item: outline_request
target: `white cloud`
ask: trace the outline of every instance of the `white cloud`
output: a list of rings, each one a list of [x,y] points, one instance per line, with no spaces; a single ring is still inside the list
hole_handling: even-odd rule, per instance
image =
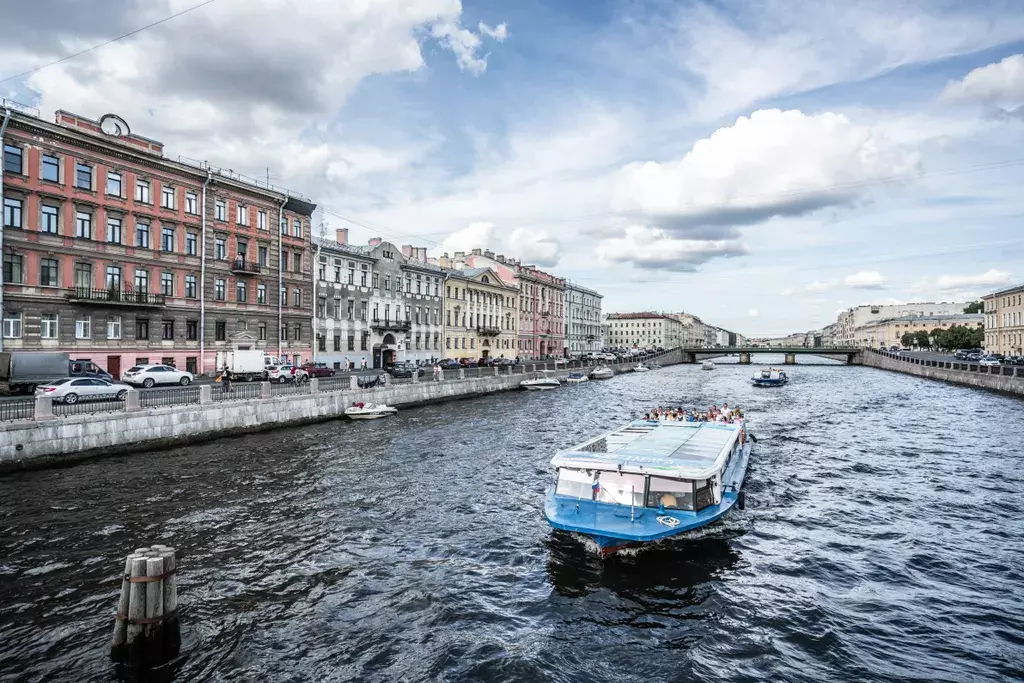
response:
[[[525,264],[533,264],[543,267],[552,267],[558,264],[561,249],[559,243],[545,231],[526,228],[516,228],[509,236],[507,241],[510,251]]]
[[[525,264],[532,264],[542,267],[549,268],[558,264],[561,250],[561,245],[545,231],[526,228],[517,228],[506,234],[500,234],[493,223],[485,221],[478,221],[447,236],[441,243],[441,251],[451,254],[458,252],[469,252],[474,249],[492,250],[519,259]]]
[[[851,275],[844,278],[843,283],[846,287],[861,289],[882,289],[888,283],[888,278],[876,271],[862,271]]]
[[[975,275],[944,275],[939,277],[936,282],[936,288],[940,290],[953,290],[976,287],[989,286],[996,286],[1010,283],[1012,278],[1010,272],[995,269],[991,269],[985,272]]]
[[[1008,111],[1024,105],[1024,54],[1016,54],[1007,57],[998,62],[974,69],[961,80],[948,83],[941,95],[941,99],[950,102],[976,102],[993,104]]]
[[[496,245],[494,223],[481,221],[472,223],[468,226],[449,235],[442,243],[442,250],[450,254],[457,252],[468,252],[475,248],[486,249],[493,249]]]
[[[622,237],[606,239],[599,243],[596,249],[598,262],[606,267],[619,263],[632,262],[636,267],[682,271],[694,271],[700,265],[716,257],[738,256],[747,253],[746,247],[737,239],[706,240],[702,239],[681,239],[673,237],[661,229],[638,225],[631,225],[626,228]]]
[[[781,290],[780,295],[786,297],[793,295],[794,291],[794,290],[790,288],[786,288],[786,289]]]
[[[612,199],[612,209],[621,213],[639,213],[657,218],[651,221],[668,230],[685,233],[701,226],[718,226],[719,235],[734,235],[734,225],[758,223],[774,216],[795,216],[828,206],[849,205],[869,192],[866,185],[914,171],[918,165],[918,154],[897,147],[876,129],[855,124],[841,114],[825,113],[811,116],[796,110],[783,111],[775,109],[757,111],[697,142],[683,158],[676,162],[640,162],[627,165],[620,174]]]
[[[500,42],[502,42],[507,39],[508,36],[507,23],[501,23],[494,27],[490,27],[485,22],[479,22],[478,29],[481,34]]]
[[[825,291],[833,287],[837,284],[833,279],[832,281],[815,281],[810,283],[806,286],[806,290],[812,292],[820,292]]]
[[[748,316],[754,318],[759,317],[760,313],[757,309],[752,308],[748,310]]]

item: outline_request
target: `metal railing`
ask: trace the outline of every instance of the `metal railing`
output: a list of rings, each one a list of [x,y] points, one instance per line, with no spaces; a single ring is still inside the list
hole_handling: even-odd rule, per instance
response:
[[[105,398],[94,400],[84,400],[80,398],[76,403],[52,402],[52,411],[55,416],[65,416],[95,413],[119,411],[124,409],[125,403],[112,397],[105,397]]]
[[[236,258],[232,263],[230,269],[233,273],[252,274],[259,274],[261,271],[260,264],[240,258]]]
[[[116,288],[102,289],[96,289],[84,287],[75,287],[67,290],[66,296],[69,301],[149,306],[164,306],[166,299],[165,295],[141,291],[134,291]]]
[[[257,399],[261,397],[261,383],[242,383],[232,382],[228,391],[224,391],[224,385],[220,384],[215,384],[212,389],[211,396],[214,401],[230,400],[242,400]]]
[[[10,421],[34,418],[36,402],[34,398],[20,398],[7,401],[0,401],[0,421]]]
[[[349,377],[334,376],[332,377],[325,377],[319,378],[317,383],[319,391],[323,392],[340,391],[348,390],[350,386],[350,381]]]
[[[271,384],[271,395],[275,396],[299,394],[310,394],[310,388],[308,382],[292,382],[283,384]]]
[[[149,390],[140,393],[140,406],[144,408],[174,405],[200,404],[200,388],[196,386],[188,386]]]

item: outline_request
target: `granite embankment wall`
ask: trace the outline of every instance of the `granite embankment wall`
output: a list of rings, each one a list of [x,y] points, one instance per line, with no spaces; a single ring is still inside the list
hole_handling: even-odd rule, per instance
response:
[[[990,367],[964,361],[947,361],[903,356],[882,352],[867,350],[862,355],[863,365],[952,383],[1011,394],[1024,397],[1024,366],[994,366]]]
[[[129,409],[103,413],[91,413],[0,424],[0,474],[17,470],[56,466],[90,457],[121,454],[211,440],[227,436],[341,418],[352,402],[381,403],[402,407],[442,402],[515,389],[524,379],[536,376],[533,372],[507,374],[503,372],[497,375],[434,382],[424,378],[420,381],[364,389],[318,392],[316,383],[311,382],[311,392],[247,400],[205,402],[198,404]],[[669,351],[657,360],[663,365],[678,364],[681,357],[678,351]],[[561,380],[574,368],[555,371]],[[628,370],[629,364],[622,364],[617,371]]]

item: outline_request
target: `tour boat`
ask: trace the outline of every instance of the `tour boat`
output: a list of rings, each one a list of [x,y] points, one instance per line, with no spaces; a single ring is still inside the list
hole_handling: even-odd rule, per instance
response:
[[[705,360],[702,364],[702,370],[708,371],[709,370],[715,370],[716,366],[713,362],[709,360]]]
[[[526,390],[547,390],[556,389],[562,385],[554,375],[553,371],[546,370],[540,372],[540,376],[532,379],[523,380],[519,385]]]
[[[600,366],[591,371],[590,378],[596,380],[609,379],[615,376],[615,372],[610,367],[604,366]]]
[[[557,470],[557,484],[546,493],[545,515],[552,528],[581,535],[594,542],[604,557],[625,548],[666,539],[714,523],[734,506],[745,507],[742,487],[750,455],[751,445],[742,422],[730,423],[638,420],[556,454],[550,462]]]
[[[784,385],[788,382],[788,378],[784,370],[773,368],[763,368],[754,372],[751,380],[754,386],[758,386],[767,387]]]
[[[381,418],[398,413],[396,408],[383,404],[369,404],[357,403],[345,410],[345,415],[354,420],[371,420]]]
[[[567,384],[579,384],[588,381],[588,378],[585,373],[579,372],[574,372],[569,374],[565,380]]]
[[[638,363],[633,369],[634,372],[647,372],[651,369],[647,367],[642,363]]]

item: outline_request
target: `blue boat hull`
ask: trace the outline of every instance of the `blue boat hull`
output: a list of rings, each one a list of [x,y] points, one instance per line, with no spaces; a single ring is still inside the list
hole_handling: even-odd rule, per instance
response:
[[[752,381],[755,386],[769,387],[776,386],[782,386],[786,384],[788,380],[783,379],[777,380],[770,380],[756,379]]]
[[[545,515],[550,525],[557,530],[581,534],[591,539],[604,555],[629,547],[656,542],[707,526],[719,520],[738,503],[749,460],[751,445],[749,440],[725,470],[722,480],[727,490],[723,493],[721,502],[697,512],[677,510],[660,510],[656,508],[635,507],[580,499],[556,494],[553,488],[548,490],[545,503]]]

